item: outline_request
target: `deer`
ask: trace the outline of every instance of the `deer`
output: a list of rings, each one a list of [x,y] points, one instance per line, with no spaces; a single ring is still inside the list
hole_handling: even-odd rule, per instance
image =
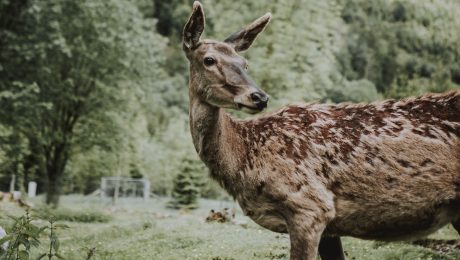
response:
[[[192,140],[198,155],[207,167],[211,176],[238,202],[244,214],[266,229],[290,235],[290,259],[316,259],[318,252],[321,259],[345,259],[340,237],[349,236],[364,239],[388,241],[408,240],[427,235],[450,223],[460,232],[460,90],[439,94],[429,93],[424,95],[397,100],[392,99],[363,104],[340,103],[336,104],[309,103],[288,105],[273,112],[266,112],[248,119],[239,119],[225,111],[231,109],[256,114],[267,108],[269,97],[250,77],[247,70],[247,61],[242,55],[271,21],[271,14],[267,13],[221,41],[201,38],[205,25],[204,8],[195,0],[191,14],[183,30],[182,48],[189,63],[189,121]]]

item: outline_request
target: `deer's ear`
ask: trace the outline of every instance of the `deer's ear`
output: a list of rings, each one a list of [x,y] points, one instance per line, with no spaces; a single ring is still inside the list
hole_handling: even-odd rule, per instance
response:
[[[195,48],[198,44],[201,35],[204,30],[205,26],[205,17],[202,5],[196,0],[193,5],[193,10],[191,15],[183,30],[183,48],[189,50]]]
[[[234,33],[225,39],[224,42],[228,43],[234,47],[237,52],[241,52],[247,50],[252,44],[257,37],[259,33],[263,31],[268,24],[271,19],[271,13],[267,13],[242,29]]]

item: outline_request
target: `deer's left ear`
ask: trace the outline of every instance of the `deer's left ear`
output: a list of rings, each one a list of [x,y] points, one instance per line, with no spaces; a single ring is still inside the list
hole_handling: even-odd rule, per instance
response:
[[[200,40],[201,35],[204,30],[205,26],[205,17],[202,5],[196,0],[193,5],[193,10],[191,15],[183,30],[183,46],[184,50],[188,50],[193,49],[197,46]]]
[[[234,33],[225,39],[224,42],[228,43],[234,47],[237,52],[241,52],[247,50],[252,44],[257,37],[259,33],[263,31],[271,19],[271,13],[267,13],[242,29],[238,32]]]

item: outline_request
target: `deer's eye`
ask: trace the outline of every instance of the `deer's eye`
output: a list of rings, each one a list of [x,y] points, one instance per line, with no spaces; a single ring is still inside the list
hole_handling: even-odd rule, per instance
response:
[[[217,61],[213,58],[211,57],[208,57],[204,58],[204,64],[207,66],[211,66],[215,64],[216,62]]]

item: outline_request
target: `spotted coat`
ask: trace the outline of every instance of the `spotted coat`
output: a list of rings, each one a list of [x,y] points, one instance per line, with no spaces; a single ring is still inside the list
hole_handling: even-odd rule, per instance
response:
[[[239,202],[245,213],[262,226],[278,232],[288,232],[287,215],[303,210],[310,212],[320,222],[327,222],[326,234],[388,240],[403,239],[417,235],[427,234],[459,217],[460,177],[460,90],[444,94],[430,94],[415,98],[404,99],[400,101],[390,100],[368,104],[303,104],[287,106],[278,111],[258,118],[247,120],[234,119],[220,109],[210,108],[210,118],[215,118],[215,122],[206,122],[214,125],[215,132],[208,132],[203,145],[206,149],[196,148],[211,170],[211,175]],[[193,132],[194,118],[191,114]]]

